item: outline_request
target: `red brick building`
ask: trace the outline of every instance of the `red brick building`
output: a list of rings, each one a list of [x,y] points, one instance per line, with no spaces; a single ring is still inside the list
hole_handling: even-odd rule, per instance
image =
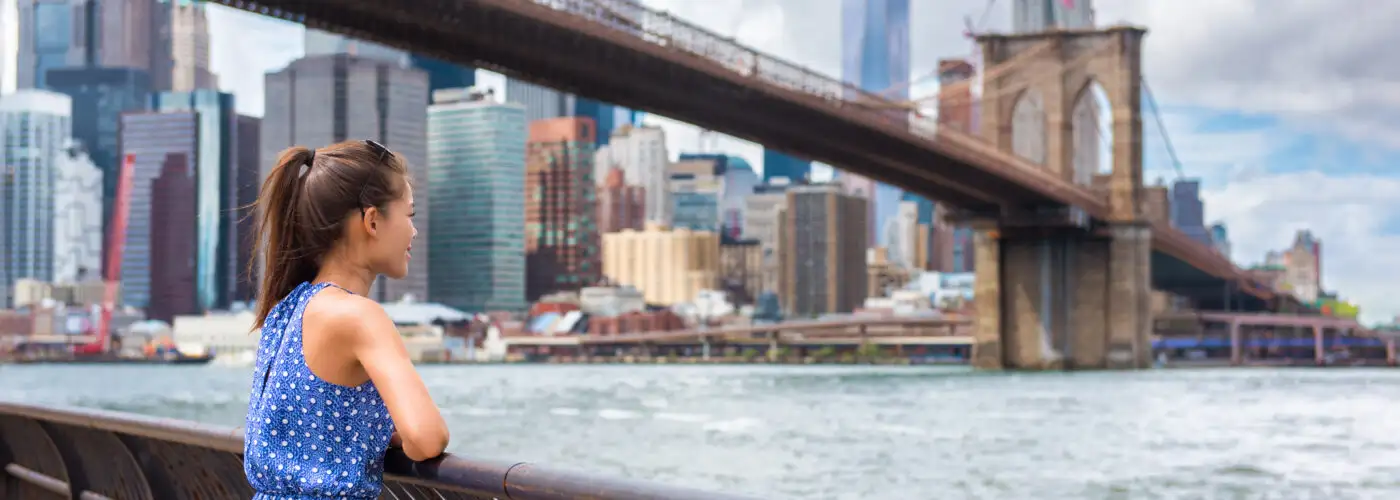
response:
[[[530,124],[526,152],[525,202],[526,294],[528,300],[533,301],[544,295],[560,291],[574,291],[597,282],[601,278],[600,241],[596,217],[596,187],[593,177],[596,133],[596,123],[588,117],[564,117],[534,121]]]
[[[621,231],[625,229],[642,230],[644,226],[645,214],[645,188],[626,184],[623,171],[617,168],[612,168],[608,172],[603,186],[598,188],[597,203],[598,233],[608,233]]]

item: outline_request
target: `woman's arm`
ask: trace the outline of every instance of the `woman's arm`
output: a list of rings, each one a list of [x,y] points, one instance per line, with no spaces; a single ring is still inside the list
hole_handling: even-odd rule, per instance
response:
[[[382,308],[368,299],[356,298],[365,302],[356,309],[358,318],[354,326],[354,354],[373,382],[384,401],[397,430],[405,455],[416,461],[423,461],[441,455],[449,442],[449,432],[446,424],[421,378],[414,368],[399,332]]]

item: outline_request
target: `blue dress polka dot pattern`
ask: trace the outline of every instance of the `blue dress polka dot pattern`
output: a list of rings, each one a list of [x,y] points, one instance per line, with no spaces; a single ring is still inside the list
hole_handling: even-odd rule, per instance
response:
[[[331,283],[302,283],[271,310],[261,332],[246,423],[244,458],[245,473],[259,500],[286,500],[316,498],[377,498],[382,488],[384,455],[395,427],[381,397],[371,381],[351,388],[324,381],[312,373],[305,360],[302,341],[302,319],[306,303]]]

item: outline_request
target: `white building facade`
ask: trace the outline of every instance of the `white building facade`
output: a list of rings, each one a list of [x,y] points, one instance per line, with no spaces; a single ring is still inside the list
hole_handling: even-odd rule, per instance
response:
[[[56,175],[55,163],[71,135],[71,100],[67,95],[41,90],[23,90],[0,97],[0,285],[5,289],[0,294],[0,307],[9,307],[11,302],[10,291],[16,279],[25,278],[52,281],[54,268],[54,186]]]
[[[99,278],[103,246],[102,194],[103,174],[79,143],[70,139],[66,148],[55,158],[53,246],[53,281],[63,283],[76,282]]]
[[[606,178],[607,171],[615,167],[622,170],[626,184],[644,187],[645,197],[645,221],[665,225],[671,224],[671,205],[667,171],[668,159],[664,130],[655,126],[623,126],[612,134],[609,144],[598,149],[595,158],[595,180],[601,186]]]

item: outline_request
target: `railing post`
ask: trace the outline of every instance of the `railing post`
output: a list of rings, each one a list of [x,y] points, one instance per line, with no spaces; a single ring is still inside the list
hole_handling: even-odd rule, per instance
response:
[[[20,498],[20,490],[21,484],[18,479],[4,470],[4,467],[16,461],[3,435],[0,435],[0,498]],[[0,430],[5,429],[1,425]]]

